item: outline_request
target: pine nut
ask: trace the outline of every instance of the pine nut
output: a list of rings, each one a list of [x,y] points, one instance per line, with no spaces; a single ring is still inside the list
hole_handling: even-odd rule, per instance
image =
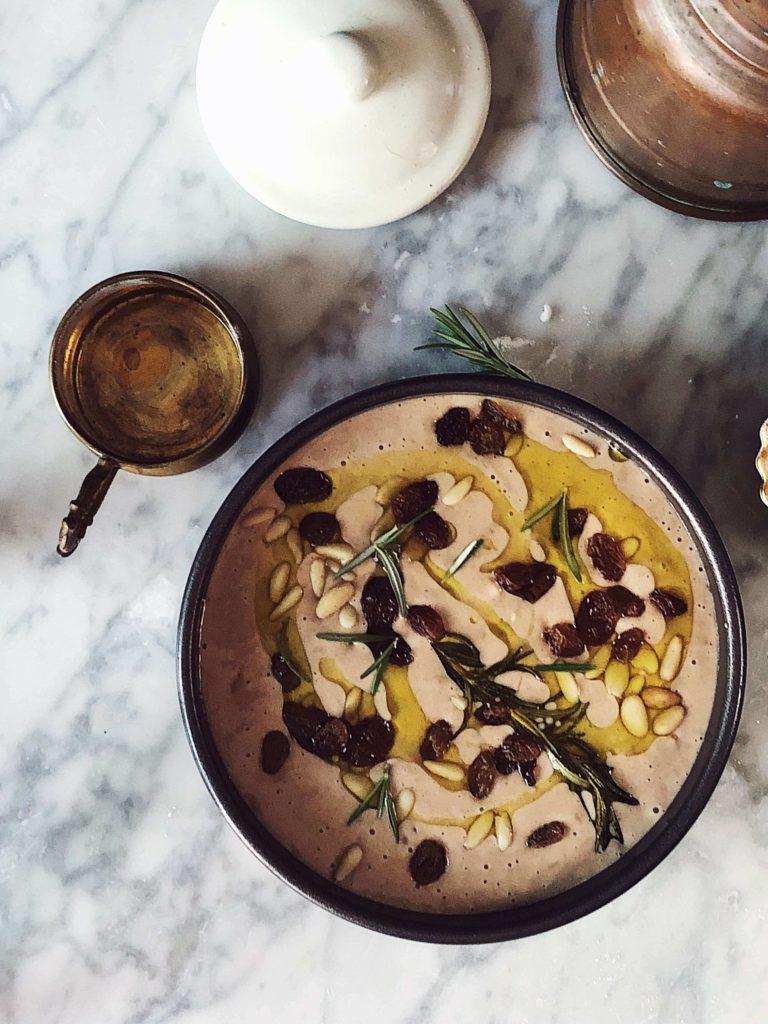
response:
[[[244,528],[251,528],[271,520],[275,514],[275,508],[258,507],[249,511],[243,518],[241,523]]]
[[[326,578],[326,563],[320,559],[316,559],[311,563],[309,573],[311,586],[314,596],[318,599],[322,596],[324,591]]]
[[[620,541],[620,547],[626,559],[632,559],[637,553],[640,547],[640,541],[637,537],[631,536]]]
[[[345,719],[350,720],[354,719],[358,714],[362,701],[362,697],[363,691],[358,687],[354,687],[347,692],[345,700],[343,714]]]
[[[300,564],[304,556],[303,544],[298,530],[291,527],[286,536],[286,542],[289,550],[296,564]]]
[[[354,628],[357,623],[357,614],[355,610],[351,605],[347,604],[339,611],[339,623],[342,628],[346,630],[350,630]]]
[[[464,848],[470,850],[475,848],[489,836],[494,826],[494,812],[490,810],[479,815],[471,824],[467,832],[464,843]]]
[[[571,434],[567,433],[562,436],[562,443],[571,452],[584,459],[591,459],[595,457],[597,453],[594,447],[581,438]]]
[[[270,544],[284,537],[291,528],[291,520],[286,516],[277,516],[266,530],[263,538],[265,543]]]
[[[631,676],[629,683],[625,691],[624,697],[639,694],[645,688],[646,678],[643,674],[636,674]]]
[[[505,448],[504,455],[509,458],[512,458],[521,452],[525,439],[525,435],[521,432],[517,433],[512,435]]]
[[[268,588],[270,601],[275,605],[278,604],[285,594],[291,574],[291,565],[286,561],[280,563],[274,568],[270,577]]]
[[[340,565],[345,563],[352,559],[355,553],[352,547],[348,544],[341,542],[325,545],[320,545],[315,548],[316,553],[324,558],[332,560]]]
[[[535,539],[531,538],[529,548],[531,555],[535,561],[540,562],[546,561],[546,553],[542,545]]]
[[[584,673],[585,678],[590,679],[596,679],[602,677],[605,671],[611,657],[611,647],[606,645],[601,648],[589,659],[595,668]]]
[[[444,495],[442,499],[444,505],[449,506],[454,506],[460,503],[469,493],[472,489],[474,482],[473,477],[469,476],[465,476],[454,484]]]
[[[385,506],[389,504],[393,496],[405,487],[408,482],[405,478],[398,476],[394,476],[380,485],[376,493],[376,501],[381,505]]]
[[[506,811],[500,811],[495,814],[494,821],[494,829],[497,842],[499,849],[503,851],[509,848],[511,844],[513,836],[511,823],[509,815]]]
[[[397,795],[395,799],[395,807],[398,821],[401,822],[408,818],[412,812],[415,804],[415,794],[413,790],[409,788],[403,788]]]
[[[628,732],[639,739],[648,733],[649,723],[646,707],[638,695],[631,695],[622,700],[620,711],[621,720]]]
[[[463,782],[465,778],[465,773],[462,766],[454,762],[424,760],[423,767],[433,775],[455,783]]]
[[[362,859],[363,851],[361,847],[357,844],[353,844],[344,852],[335,869],[333,877],[336,882],[342,882],[351,875],[359,865]]]
[[[680,704],[682,700],[678,692],[663,687],[649,686],[643,690],[642,697],[643,701],[648,708],[653,709],[666,709]]]
[[[662,680],[666,682],[670,682],[675,679],[681,667],[683,651],[683,641],[681,635],[675,635],[669,642],[662,659],[659,671],[659,675]]]
[[[570,672],[559,672],[557,676],[561,692],[563,696],[569,704],[576,704],[579,700],[579,689],[574,675]]]
[[[373,788],[373,784],[368,776],[351,773],[342,773],[341,778],[342,783],[347,790],[361,802],[369,796]]]
[[[450,697],[452,705],[459,710],[463,711],[467,708],[468,704],[467,699],[462,696],[454,695]]]
[[[647,675],[655,675],[659,670],[659,660],[657,654],[650,646],[644,645],[631,662],[634,669]]]
[[[652,728],[655,735],[660,736],[665,736],[670,735],[678,729],[684,720],[686,713],[686,709],[682,706],[675,706],[661,711],[654,720]]]
[[[315,611],[316,617],[321,620],[328,618],[336,613],[346,604],[350,601],[354,594],[354,585],[347,583],[342,583],[327,590],[318,602]]]
[[[609,693],[618,698],[624,694],[629,682],[629,666],[624,663],[616,661],[611,661],[607,667],[604,676],[604,683]]]
[[[303,595],[303,588],[297,584],[289,590],[273,610],[270,615],[270,620],[274,621],[282,617],[294,608],[299,602]]]

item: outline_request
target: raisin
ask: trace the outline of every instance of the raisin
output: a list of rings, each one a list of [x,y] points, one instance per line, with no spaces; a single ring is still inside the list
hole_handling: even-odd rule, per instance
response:
[[[485,750],[480,752],[470,765],[467,772],[468,786],[470,793],[477,799],[483,799],[489,795],[495,783],[497,774],[493,751]]]
[[[688,605],[686,599],[677,591],[669,589],[655,588],[650,595],[651,602],[660,610],[666,621],[686,613],[688,609]]]
[[[618,635],[613,644],[612,654],[615,659],[620,662],[627,663],[631,661],[639,652],[645,641],[645,636],[642,630],[638,628],[631,628]]]
[[[510,720],[510,715],[508,709],[498,702],[493,704],[482,704],[476,708],[474,713],[477,719],[484,724],[493,725],[507,724]]]
[[[482,403],[481,408],[481,418],[496,424],[503,429],[512,433],[519,433],[521,429],[521,424],[519,419],[500,404],[486,398]]]
[[[302,538],[314,546],[330,543],[337,539],[339,532],[339,524],[334,514],[323,512],[313,512],[304,516],[299,525],[299,532]]]
[[[469,442],[474,452],[479,455],[503,454],[506,444],[504,430],[497,423],[482,417],[471,422],[469,433]]]
[[[270,776],[278,773],[285,763],[290,753],[290,743],[288,737],[280,731],[272,730],[265,735],[262,742],[260,763],[263,771]]]
[[[331,495],[333,488],[332,482],[326,474],[313,468],[292,468],[284,471],[277,477],[274,483],[274,488],[278,496],[287,504],[303,504],[322,501],[326,499]]]
[[[394,740],[394,728],[391,723],[377,716],[371,716],[360,720],[357,724],[352,727],[345,755],[350,764],[356,767],[370,767],[384,760],[391,750]]]
[[[543,631],[543,637],[556,657],[570,658],[583,654],[584,644],[574,624],[568,622],[557,624]]]
[[[586,523],[588,513],[585,508],[574,508],[568,510],[568,524],[569,536],[573,538],[579,536],[582,532]],[[560,528],[558,515],[553,518],[552,531],[553,539],[559,542],[560,538]]]
[[[445,720],[439,720],[428,727],[420,748],[420,754],[423,760],[439,760],[443,758],[451,745],[453,737],[451,726]]]
[[[529,761],[527,762],[520,762],[518,768],[521,776],[526,785],[530,787],[535,787],[536,783],[536,761]]]
[[[581,638],[587,646],[597,646],[605,643],[609,640],[622,613],[618,609],[609,592],[601,590],[596,590],[585,595],[576,614],[576,628]]]
[[[347,724],[339,718],[331,717],[323,724],[314,736],[314,751],[319,757],[328,760],[333,757],[343,755],[349,738],[349,730]]]
[[[543,749],[540,743],[534,738],[528,735],[514,734],[505,738],[502,744],[509,752],[512,758],[518,763],[525,762],[536,762]]]
[[[448,861],[446,848],[435,840],[425,839],[415,849],[409,860],[409,872],[417,887],[421,887],[434,883],[445,873]]]
[[[427,605],[411,605],[408,610],[407,620],[412,629],[418,634],[434,642],[442,639],[446,633],[445,625],[442,617],[437,610]]]
[[[534,603],[552,588],[555,583],[557,576],[556,571],[553,566],[546,563],[510,563],[494,570],[493,575],[498,585],[505,591],[530,603]]]
[[[273,676],[280,684],[283,692],[288,693],[298,688],[301,682],[300,678],[294,671],[283,656],[278,651],[271,657],[271,672]]]
[[[507,776],[515,772],[518,767],[518,763],[513,757],[509,748],[503,744],[494,750],[494,763],[497,771],[503,776]]]
[[[618,582],[623,576],[626,570],[627,563],[618,540],[614,537],[606,533],[596,533],[587,541],[587,553],[600,573],[609,581]]]
[[[569,831],[568,827],[563,822],[557,821],[553,821],[544,824],[533,831],[527,838],[527,845],[531,848],[543,848],[559,842],[565,838]]]
[[[645,603],[643,599],[634,594],[626,588],[622,586],[614,586],[607,588],[605,592],[615,607],[620,617],[637,617],[643,614],[645,610]]]
[[[459,446],[464,444],[468,438],[470,422],[470,410],[464,407],[455,407],[450,409],[435,422],[435,433],[438,444],[442,446]]]
[[[415,524],[415,534],[431,549],[439,550],[447,547],[455,540],[455,528],[435,511],[429,511]]]
[[[405,524],[430,509],[436,502],[438,495],[438,484],[432,480],[424,480],[406,486],[394,495],[391,503],[395,520],[398,525]]]
[[[365,583],[361,597],[361,608],[370,631],[385,633],[385,627],[390,627],[397,617],[398,613],[398,605],[396,596],[388,578],[384,576],[372,576]]]
[[[304,750],[314,753],[314,738],[318,731],[325,723],[329,717],[325,711],[314,706],[306,706],[293,702],[285,702],[282,711],[283,720],[289,733]]]

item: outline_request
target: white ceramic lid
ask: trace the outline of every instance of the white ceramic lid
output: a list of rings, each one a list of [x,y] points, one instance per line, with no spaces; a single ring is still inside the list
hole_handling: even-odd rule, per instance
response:
[[[293,219],[324,227],[357,228],[389,223],[421,208],[447,188],[469,160],[484,127],[490,99],[490,68],[486,43],[471,8],[462,0],[220,0],[203,35],[197,70],[198,101],[205,130],[225,167],[247,191],[271,208]]]

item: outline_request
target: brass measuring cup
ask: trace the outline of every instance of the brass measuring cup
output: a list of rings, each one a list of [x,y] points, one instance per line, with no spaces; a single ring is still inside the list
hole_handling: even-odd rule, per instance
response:
[[[65,314],[54,335],[50,356],[50,378],[56,405],[75,436],[99,457],[96,466],[88,473],[61,526],[57,550],[65,558],[74,552],[97,512],[118,469],[149,476],[175,475],[196,469],[221,455],[241,433],[252,414],[258,389],[258,367],[253,339],[242,318],[227,302],[213,292],[185,278],[162,272],[133,272],[112,277],[85,292]]]

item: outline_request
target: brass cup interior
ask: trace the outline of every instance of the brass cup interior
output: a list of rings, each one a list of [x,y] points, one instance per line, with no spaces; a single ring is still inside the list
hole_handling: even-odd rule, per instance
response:
[[[61,413],[76,436],[101,457],[126,470],[147,475],[170,475],[197,468],[219,455],[232,442],[251,414],[256,387],[255,349],[249,331],[237,313],[217,295],[187,280],[170,274],[151,272],[121,275],[99,284],[76,301],[61,321],[52,342],[50,365],[52,388]]]

